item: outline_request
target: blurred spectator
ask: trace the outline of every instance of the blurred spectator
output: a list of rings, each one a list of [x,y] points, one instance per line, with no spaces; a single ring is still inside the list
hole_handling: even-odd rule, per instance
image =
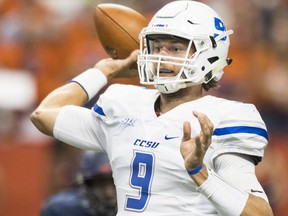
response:
[[[117,211],[116,204],[116,193],[113,181],[111,168],[107,157],[105,153],[89,152],[85,152],[80,162],[80,166],[76,178],[76,185],[72,188],[58,193],[50,197],[45,204],[41,212],[41,216],[115,216]]]

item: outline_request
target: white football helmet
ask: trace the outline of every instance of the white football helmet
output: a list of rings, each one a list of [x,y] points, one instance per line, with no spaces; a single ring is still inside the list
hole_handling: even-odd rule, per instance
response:
[[[212,9],[208,6],[202,3],[194,1],[175,1],[166,5],[155,14],[148,26],[142,30],[139,36],[140,42],[140,54],[137,61],[140,80],[141,84],[154,85],[162,93],[168,94],[176,92],[182,88],[203,83],[207,83],[213,79],[217,81],[223,76],[223,68],[232,62],[227,57],[230,41],[228,36],[234,32],[231,30],[227,31],[219,15]],[[151,39],[160,36],[169,35],[176,38],[186,39],[188,45],[186,55],[183,59],[159,54],[154,54],[150,51]],[[165,63],[177,66],[182,66],[180,72],[174,77],[161,76],[161,69]],[[188,53],[191,48],[196,49],[196,52],[192,55]]]

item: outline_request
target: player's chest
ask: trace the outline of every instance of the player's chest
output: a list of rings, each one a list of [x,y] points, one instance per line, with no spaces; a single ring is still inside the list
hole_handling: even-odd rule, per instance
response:
[[[107,145],[113,145],[113,148],[117,148],[142,149],[153,149],[154,151],[157,149],[169,150],[171,147],[172,149],[176,146],[179,146],[181,142],[183,132],[182,131],[182,123],[174,121],[170,119],[148,118],[138,118],[130,116],[126,116],[113,121],[115,122],[108,127],[107,135],[106,136],[110,144]]]
[[[168,169],[179,170],[183,164],[183,159],[180,153],[180,147],[183,134],[182,127],[182,122],[176,122],[167,118],[136,118],[131,116],[122,118],[110,125],[110,130],[107,142],[108,147],[113,159],[112,163],[123,168],[129,166],[134,163],[139,163],[139,167],[144,164],[151,164],[146,167],[155,167],[155,173],[161,173]]]

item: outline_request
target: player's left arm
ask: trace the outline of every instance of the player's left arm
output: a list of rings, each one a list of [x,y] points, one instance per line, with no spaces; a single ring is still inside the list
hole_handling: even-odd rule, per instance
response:
[[[220,214],[229,216],[233,215],[250,216],[272,216],[273,214],[272,210],[268,202],[262,198],[251,194],[240,189],[231,184],[224,178],[220,177],[217,173],[212,170],[209,170],[203,163],[203,159],[208,148],[211,143],[214,126],[207,116],[198,112],[193,112],[194,116],[198,119],[201,127],[200,133],[195,137],[191,137],[191,126],[189,122],[185,122],[183,126],[183,137],[180,150],[184,160],[185,167],[189,172],[190,176],[197,185],[199,190],[214,206]],[[241,176],[241,170],[239,174]]]
[[[213,163],[215,172],[225,181],[240,190],[244,192],[249,194],[248,198],[246,202],[244,210],[241,215],[255,215],[255,211],[262,215],[266,215],[271,210],[267,196],[256,176],[255,169],[255,161],[251,155],[247,155],[238,153],[227,153],[219,155],[215,158]]]

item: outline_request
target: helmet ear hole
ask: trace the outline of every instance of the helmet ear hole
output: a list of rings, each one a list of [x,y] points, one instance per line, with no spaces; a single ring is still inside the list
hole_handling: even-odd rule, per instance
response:
[[[212,57],[208,58],[209,63],[211,64],[217,61],[218,59],[219,61],[219,57],[217,56]]]

